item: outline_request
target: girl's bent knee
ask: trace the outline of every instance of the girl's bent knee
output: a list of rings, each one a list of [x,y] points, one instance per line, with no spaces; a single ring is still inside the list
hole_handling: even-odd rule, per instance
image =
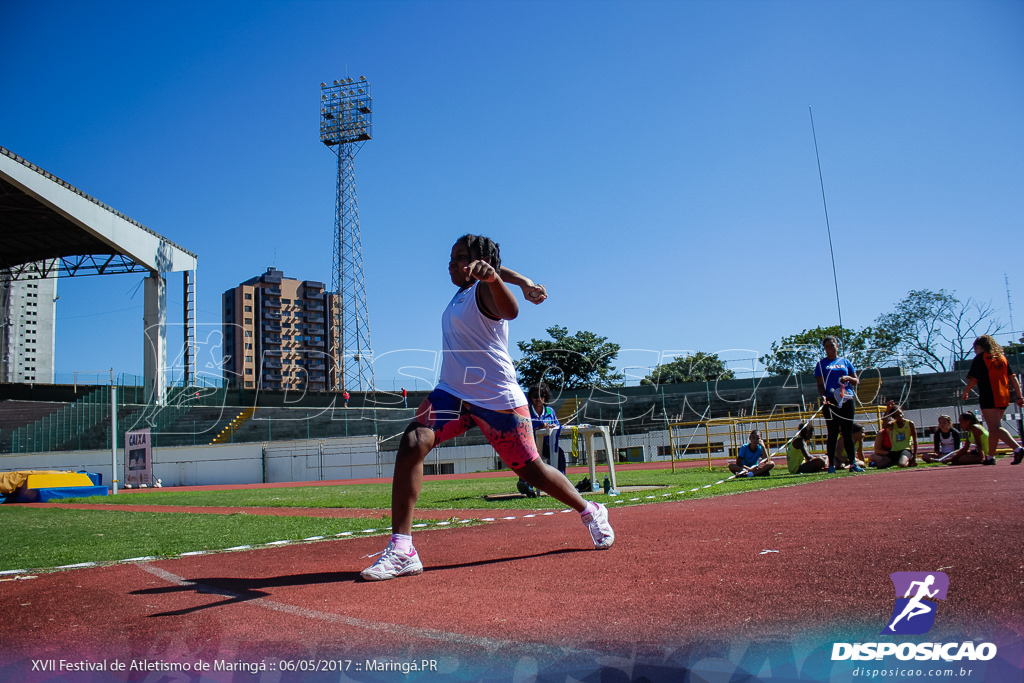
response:
[[[399,449],[400,453],[423,457],[431,450],[434,444],[434,435],[432,430],[427,427],[413,423],[408,427],[402,437]]]

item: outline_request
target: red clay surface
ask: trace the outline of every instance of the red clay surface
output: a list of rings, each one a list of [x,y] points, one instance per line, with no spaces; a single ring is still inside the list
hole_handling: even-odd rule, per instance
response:
[[[849,680],[854,663],[826,661],[833,642],[878,642],[896,599],[888,574],[898,571],[945,571],[951,582],[933,630],[912,642],[974,639],[997,643],[1000,655],[972,680],[1021,680],[1024,635],[1024,513],[1024,469],[1002,461],[995,467],[932,468],[836,477],[800,486],[707,499],[613,508],[611,518],[618,537],[612,550],[596,551],[574,513],[524,517],[524,511],[509,511],[517,520],[417,533],[416,544],[427,570],[421,575],[380,583],[361,582],[357,574],[385,544],[383,537],[357,538],[57,572],[0,584],[3,606],[0,680],[52,681],[192,680],[529,680],[533,673],[546,680],[684,680],[725,680],[745,670],[769,679]],[[34,659],[168,663],[262,662],[266,672],[56,674],[31,670]],[[425,673],[366,672],[367,659],[399,663],[436,659],[437,671]],[[327,669],[351,659],[348,672],[290,672],[309,659]]]

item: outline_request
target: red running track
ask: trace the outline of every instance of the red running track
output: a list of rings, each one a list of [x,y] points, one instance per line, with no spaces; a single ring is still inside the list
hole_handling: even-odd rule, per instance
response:
[[[1,681],[144,681],[535,680],[772,680],[851,680],[856,663],[829,660],[833,642],[880,642],[896,598],[889,574],[898,571],[944,571],[951,587],[929,634],[907,638],[913,642],[982,641],[999,645],[996,659],[972,664],[974,680],[1022,680],[1024,643],[1024,562],[1022,558],[1024,469],[1002,461],[997,467],[931,468],[834,477],[799,486],[699,500],[619,507],[611,512],[618,539],[609,551],[593,551],[586,531],[572,513],[517,518],[478,526],[419,532],[415,542],[427,568],[423,575],[376,584],[359,581],[358,574],[385,542],[378,536],[57,572],[0,584],[3,598]],[[94,665],[145,660],[155,667],[207,665],[208,672],[32,672],[32,664],[62,659]],[[434,659],[435,671],[401,674],[398,669]],[[213,668],[251,666],[256,674]],[[314,665],[329,671],[289,671]]]

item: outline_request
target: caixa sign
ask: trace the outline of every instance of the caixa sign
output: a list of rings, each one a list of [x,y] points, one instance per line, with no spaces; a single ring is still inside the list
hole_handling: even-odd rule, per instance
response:
[[[128,446],[131,447],[147,445],[149,437],[149,430],[141,430],[143,431],[129,432],[127,434]]]

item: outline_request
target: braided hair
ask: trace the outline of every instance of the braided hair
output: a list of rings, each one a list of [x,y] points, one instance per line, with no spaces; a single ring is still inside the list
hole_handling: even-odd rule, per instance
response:
[[[500,269],[501,264],[499,244],[488,238],[480,235],[467,234],[460,237],[455,244],[463,244],[467,249],[472,260],[482,260],[488,263],[496,270]]]

